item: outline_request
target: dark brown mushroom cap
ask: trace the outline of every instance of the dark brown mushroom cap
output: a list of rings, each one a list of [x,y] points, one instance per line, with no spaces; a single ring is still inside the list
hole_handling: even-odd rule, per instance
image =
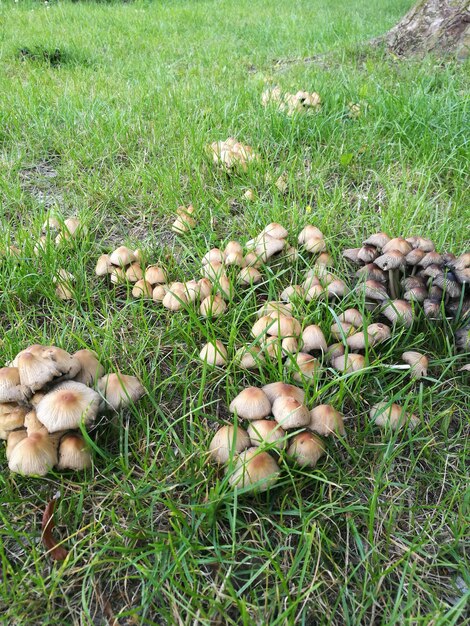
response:
[[[447,252],[446,253],[442,253],[442,257],[444,266],[449,267],[456,261],[457,257],[453,253]]]
[[[379,253],[376,247],[369,245],[363,245],[359,250],[357,254],[357,258],[364,263],[370,263],[374,261],[379,255]]]
[[[426,287],[426,281],[420,276],[410,276],[402,279],[401,284],[404,290],[408,291],[417,287]]]
[[[407,264],[413,266],[418,265],[419,262],[423,259],[426,254],[423,250],[417,248],[415,249],[414,249],[406,255],[405,259]]]
[[[369,263],[358,269],[355,275],[358,278],[369,279],[384,283],[386,282],[387,278],[387,274],[374,263]]]
[[[378,232],[368,237],[363,243],[365,245],[369,245],[374,246],[381,249],[390,241],[390,237],[386,233],[382,232]]]
[[[423,303],[423,307],[425,315],[430,319],[441,319],[442,317],[441,304],[441,300],[436,300],[426,299]]]
[[[438,253],[434,251],[427,253],[421,260],[418,264],[421,267],[426,268],[432,265],[443,266],[443,261],[442,256]]]
[[[429,265],[420,271],[420,275],[423,277],[430,277],[434,278],[439,275],[443,273],[443,268],[438,265],[433,264]]]
[[[390,240],[382,249],[382,253],[383,255],[393,250],[399,251],[403,255],[405,255],[412,251],[412,247],[403,237],[398,237]]]
[[[392,249],[385,252],[379,257],[374,260],[375,264],[379,266],[383,271],[394,270],[403,267],[406,263],[406,259],[404,255],[400,251]]]
[[[433,285],[438,287],[448,294],[451,298],[455,298],[460,297],[461,293],[461,288],[459,284],[456,279],[455,275],[452,272],[442,273],[433,278]]]
[[[427,296],[429,299],[438,301],[442,300],[443,292],[441,288],[436,285],[431,285],[431,286],[428,291],[428,296]]]

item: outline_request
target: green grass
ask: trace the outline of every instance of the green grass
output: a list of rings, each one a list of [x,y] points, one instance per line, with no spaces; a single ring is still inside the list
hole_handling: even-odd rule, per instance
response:
[[[326,370],[307,390],[308,404],[331,402],[346,415],[347,440],[327,442],[328,457],[313,471],[301,471],[284,463],[280,485],[265,497],[249,497],[230,490],[223,476],[207,463],[205,452],[213,432],[229,418],[227,404],[245,384],[259,384],[290,375],[279,362],[249,376],[230,365],[226,370],[206,370],[196,358],[203,342],[220,337],[231,353],[247,338],[260,294],[274,296],[292,280],[297,282],[311,259],[302,257],[295,267],[271,262],[260,288],[238,292],[225,317],[210,323],[191,311],[171,314],[151,302],[138,301],[93,275],[96,258],[122,242],[141,245],[150,261],[164,263],[175,280],[196,275],[203,252],[220,241],[249,239],[271,220],[281,221],[291,232],[293,244],[301,227],[310,221],[323,230],[342,273],[341,249],[360,244],[365,234],[383,229],[395,235],[418,233],[433,238],[438,248],[456,253],[469,248],[468,167],[468,65],[391,58],[360,43],[387,30],[412,4],[411,0],[367,1],[203,0],[199,2],[75,3],[6,2],[1,5],[0,142],[1,176],[0,248],[14,242],[21,250],[21,259],[0,261],[0,355],[2,364],[32,342],[54,343],[71,351],[86,347],[96,350],[107,368],[139,375],[149,393],[137,406],[98,428],[94,468],[85,475],[53,474],[42,480],[11,475],[0,451],[0,623],[10,625],[113,624],[167,624],[442,625],[467,623],[469,594],[467,477],[470,389],[454,349],[451,323],[431,324],[420,317],[411,331],[397,331],[390,342],[370,355],[371,368],[345,377]],[[231,135],[256,147],[263,159],[247,173],[227,177],[210,166],[204,145]],[[261,107],[260,96],[266,84],[289,90],[308,89],[320,92],[324,104],[318,115],[292,119]],[[47,210],[81,217],[89,233],[69,246],[48,245],[41,259],[32,252]],[[404,404],[422,420],[417,430],[388,436],[369,423],[369,405],[386,398]],[[40,521],[45,504],[58,489],[62,495],[57,508],[58,533],[71,552],[64,564],[51,564],[40,542]],[[385,368],[410,347],[427,352],[431,361],[429,377],[413,384],[403,371]],[[300,307],[298,316],[327,330],[340,309],[362,303],[354,292],[339,306],[320,302]],[[169,231],[176,206],[193,202],[199,221],[193,233],[177,237]],[[61,266],[76,275],[76,301],[65,303],[55,298],[52,278]],[[346,115],[348,102],[362,102],[365,114],[353,121]],[[282,195],[270,181],[285,172],[290,185]],[[257,193],[252,204],[242,197],[248,187]]]

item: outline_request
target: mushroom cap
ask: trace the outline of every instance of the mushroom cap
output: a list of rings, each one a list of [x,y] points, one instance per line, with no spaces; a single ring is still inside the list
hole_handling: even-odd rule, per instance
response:
[[[427,375],[427,370],[429,362],[427,357],[419,352],[413,351],[407,351],[402,354],[402,360],[406,363],[410,365],[410,371],[411,377],[415,379],[419,379]]]
[[[45,347],[41,356],[45,359],[51,360],[61,372],[64,378],[71,379],[75,377],[81,369],[81,365],[78,359],[64,350],[55,346],[48,346],[50,347]]]
[[[185,306],[188,302],[188,297],[183,287],[181,288],[177,288],[169,289],[164,296],[162,301],[162,305],[166,308],[170,310],[175,311],[179,310]]]
[[[345,296],[345,295],[349,293],[349,289],[345,282],[341,279],[335,279],[327,284],[326,291],[328,298],[341,298]]]
[[[278,313],[288,317],[292,316],[291,310],[293,306],[289,303],[287,303],[280,301],[268,301],[263,304],[260,308],[257,313],[258,318],[265,316],[269,316],[273,313]]]
[[[284,449],[286,445],[286,436],[285,432],[275,420],[256,420],[251,422],[247,430],[252,446],[256,447],[268,445],[272,445],[280,450]]]
[[[211,263],[218,263],[223,264],[225,260],[225,254],[220,249],[216,248],[212,248],[203,256],[202,261],[202,266]]]
[[[328,404],[321,404],[313,408],[310,412],[311,421],[310,422],[309,429],[321,435],[326,436],[333,434],[345,435],[345,431],[343,419],[343,415],[332,406]]]
[[[430,251],[422,258],[418,265],[425,269],[432,265],[435,265],[439,267],[443,265],[443,260],[441,255],[435,251]]]
[[[266,336],[260,340],[260,345],[262,349],[270,359],[277,362],[282,359],[282,339],[278,337]]]
[[[136,261],[135,257],[134,252],[125,246],[119,246],[110,256],[110,260],[111,264],[120,267],[125,267],[131,264]]]
[[[405,258],[406,258],[406,264],[409,265],[413,266],[418,265],[418,264],[424,257],[426,253],[422,250],[418,248],[415,248],[408,253]]]
[[[47,429],[51,433],[63,430],[78,428],[82,422],[87,425],[93,422],[97,416],[100,398],[96,392],[85,385],[74,381],[67,381],[56,386],[39,401],[36,410],[38,419]]]
[[[57,469],[62,470],[69,470],[67,469],[78,471],[91,467],[92,461],[91,454],[82,436],[77,433],[67,433],[60,441],[58,452],[58,458]]]
[[[428,290],[424,287],[415,287],[403,293],[403,299],[409,302],[419,302],[421,303],[428,298]]]
[[[247,369],[247,370],[260,368],[265,361],[264,355],[260,347],[256,346],[243,346],[236,351],[234,358],[234,363],[243,369]]]
[[[217,317],[223,315],[227,309],[227,305],[221,297],[217,295],[210,295],[203,300],[200,307],[200,312],[202,316],[207,317]]]
[[[358,354],[351,353],[349,354],[336,357],[331,360],[331,363],[334,369],[346,373],[358,371],[365,368],[365,357]]]
[[[24,427],[24,419],[28,411],[28,409],[13,402],[14,403],[4,403],[0,404],[0,431],[8,433],[8,432]]]
[[[352,350],[364,350],[367,345],[372,345],[371,339],[367,332],[359,331],[347,337],[346,342],[347,346]]]
[[[406,258],[403,253],[398,250],[390,249],[375,259],[374,263],[380,268],[385,271],[397,269],[406,266]]]
[[[434,243],[429,239],[424,238],[420,236],[414,236],[405,239],[414,249],[418,248],[422,250],[427,253],[435,250]]]
[[[395,403],[380,402],[374,405],[373,405],[370,411],[370,416],[376,425],[383,428],[389,428],[393,430],[397,430],[407,424],[409,428],[413,428],[418,424],[419,420],[413,415],[409,415],[405,412],[404,408]]]
[[[295,247],[288,245],[286,245],[285,250],[285,256],[286,258],[289,262],[294,263],[299,257],[299,251]]]
[[[363,266],[358,269],[355,274],[356,277],[367,280],[372,280],[376,281],[380,283],[385,283],[387,279],[387,274],[374,263],[370,263]]]
[[[263,229],[262,233],[266,234],[273,238],[281,240],[285,240],[288,236],[288,232],[286,228],[280,224],[275,222],[272,222]]]
[[[281,346],[282,354],[286,356],[287,355],[292,355],[296,354],[299,350],[299,340],[294,337],[287,337],[282,339]]]
[[[244,266],[257,268],[261,266],[263,262],[261,258],[256,254],[253,252],[249,252],[244,258],[243,262]]]
[[[450,296],[450,298],[459,298],[461,294],[461,288],[455,276],[452,272],[448,271],[449,272],[440,274],[433,279],[433,286],[437,286]]]
[[[103,276],[108,274],[112,271],[113,267],[110,259],[110,255],[106,254],[103,254],[98,258],[95,269],[95,274],[98,276]]]
[[[27,437],[27,433],[25,429],[17,430],[12,431],[7,434],[7,438],[6,455],[7,461],[9,461],[14,447],[21,441]]]
[[[262,388],[271,403],[274,403],[275,400],[280,397],[290,397],[296,399],[299,403],[303,403],[305,397],[305,393],[303,389],[293,385],[279,381],[264,385]]]
[[[230,486],[243,488],[248,487],[255,492],[264,492],[274,485],[280,475],[280,470],[275,460],[266,452],[261,451],[258,447],[246,449],[236,460],[235,467],[229,478]]]
[[[34,475],[45,476],[57,462],[57,451],[56,446],[53,440],[47,433],[35,432],[19,440],[11,451],[8,464],[11,471],[27,476]]]
[[[138,262],[133,262],[126,270],[126,277],[130,282],[135,283],[138,281],[143,279],[144,275],[143,271]]]
[[[199,292],[199,296],[202,301],[206,298],[211,294],[213,286],[211,282],[208,278],[201,278],[198,282]]]
[[[441,302],[442,301],[428,298],[423,301],[423,307],[425,315],[430,319],[441,319],[442,315]]]
[[[382,232],[378,232],[368,237],[363,243],[363,245],[367,245],[374,246],[381,249],[390,241],[390,237],[386,233]]]
[[[110,273],[110,279],[113,284],[125,284],[127,280],[126,272],[124,268],[115,266],[113,266],[113,268],[111,272]]]
[[[214,342],[209,342],[205,344],[201,350],[199,355],[200,359],[208,365],[213,366],[222,366],[226,364],[228,356],[227,351],[221,341],[217,340]]]
[[[75,375],[74,380],[88,386],[93,386],[95,382],[104,375],[105,371],[103,366],[99,362],[95,353],[90,350],[85,349],[77,351],[73,356],[80,362],[81,367],[79,372]]]
[[[272,237],[270,235],[264,234],[262,238],[258,242],[253,252],[264,262],[282,250],[285,246],[285,240]]]
[[[398,251],[403,255],[407,255],[412,250],[412,246],[402,237],[398,237],[389,240],[382,248],[382,254],[388,253],[392,251]]]
[[[326,355],[326,360],[331,363],[333,359],[337,358],[344,355],[345,351],[345,347],[343,343],[339,342],[331,345],[327,347]]]
[[[382,311],[382,313],[388,320],[394,324],[402,324],[409,327],[413,324],[413,310],[408,301],[396,299],[398,300],[391,300]]]
[[[50,359],[44,358],[32,352],[24,352],[18,356],[18,367],[21,383],[25,387],[29,388],[33,392],[38,390],[56,378],[62,376],[62,371],[59,369],[58,364]]]
[[[294,380],[301,382],[305,379],[312,379],[320,368],[320,364],[318,360],[314,357],[306,353],[301,352],[293,357],[296,367],[298,371],[295,371],[293,375]]]
[[[349,336],[355,333],[356,329],[352,324],[345,322],[338,322],[340,323],[335,323],[331,325],[330,330],[331,334],[335,339],[339,340],[343,340]]]
[[[294,436],[287,452],[288,456],[297,464],[302,467],[309,467],[314,468],[319,460],[325,453],[325,447],[323,441],[316,435],[310,432],[306,431]]]
[[[306,225],[300,232],[298,238],[298,244],[304,244],[308,240],[314,238],[323,239],[323,234],[317,227],[310,225]]]
[[[304,351],[307,352],[318,350],[326,353],[327,345],[322,329],[317,325],[313,324],[305,327],[302,334],[303,348]]]
[[[326,249],[326,244],[323,238],[312,237],[307,239],[304,245],[305,250],[313,254],[318,254],[324,252]]]
[[[297,299],[301,299],[305,297],[305,291],[303,287],[299,285],[290,285],[282,291],[280,295],[280,299],[284,301],[291,302]]]
[[[385,341],[391,337],[391,329],[387,325],[380,323],[374,323],[367,326],[367,331],[369,338],[369,345],[377,345]]]
[[[252,266],[243,267],[240,272],[237,279],[239,284],[246,285],[254,284],[259,283],[262,279],[262,275],[256,268]]]
[[[360,328],[363,325],[364,321],[362,314],[358,310],[354,308],[349,308],[338,316],[338,318],[341,322],[345,322],[351,324],[356,328]]]
[[[301,333],[301,325],[294,317],[286,317],[281,314],[272,313],[268,316],[275,321],[267,327],[267,335],[283,338],[286,337],[299,337]]]
[[[306,291],[308,291],[312,286],[316,286],[321,285],[320,281],[317,275],[310,270],[309,270],[306,275],[303,283],[302,284],[302,288]]]
[[[98,390],[104,397],[108,405],[115,410],[119,410],[121,407],[125,407],[138,401],[146,392],[139,379],[133,376],[126,375],[119,373],[112,373],[104,376],[98,381]]]
[[[252,327],[251,332],[252,336],[257,339],[263,337],[267,334],[267,329],[275,324],[276,322],[275,318],[274,318],[269,315],[264,315],[256,321]]]
[[[22,385],[20,379],[20,373],[18,367],[5,367],[0,369],[0,403],[13,402],[20,402],[25,400],[26,396],[26,391]]]
[[[368,298],[379,301],[383,301],[388,300],[389,296],[388,292],[386,288],[383,284],[378,281],[371,279],[365,281],[363,288],[364,290],[365,297]]]
[[[379,256],[379,251],[378,253],[377,247],[371,245],[365,244],[359,250],[357,256],[358,260],[366,264],[371,263]]]
[[[227,257],[232,254],[241,255],[243,255],[243,248],[241,244],[237,241],[229,241],[226,246],[224,250],[225,258],[227,261]]]
[[[311,302],[312,300],[316,300],[324,296],[325,291],[322,285],[320,284],[313,284],[304,295],[305,299],[307,302]]]
[[[210,456],[211,460],[219,464],[225,464],[232,458],[251,446],[250,438],[247,432],[239,426],[226,425],[220,428],[212,439],[209,446]]]
[[[202,277],[208,278],[212,281],[216,281],[220,279],[221,276],[225,275],[225,266],[221,262],[215,261],[211,261],[203,265],[201,271]]]
[[[282,426],[284,430],[301,428],[308,425],[310,421],[310,414],[307,407],[293,397],[285,396],[279,396],[273,403],[272,408],[272,412],[276,421]]]
[[[241,268],[245,267],[245,261],[242,253],[233,252],[226,255],[225,261],[225,265],[228,266],[233,265],[238,267]]]
[[[249,420],[259,420],[271,414],[271,403],[263,390],[256,387],[247,387],[235,397],[230,404],[229,408],[230,412],[235,413],[241,418]]]
[[[150,265],[145,270],[145,280],[149,282],[153,286],[159,284],[165,284],[167,281],[167,276],[166,272],[162,267],[155,265]]]
[[[159,302],[163,302],[163,298],[164,299],[167,292],[167,286],[165,285],[156,285],[153,290],[152,293],[152,299],[155,301]]]
[[[151,284],[146,280],[143,279],[136,281],[132,290],[132,297],[137,298],[143,297],[152,299],[153,295],[153,288]]]

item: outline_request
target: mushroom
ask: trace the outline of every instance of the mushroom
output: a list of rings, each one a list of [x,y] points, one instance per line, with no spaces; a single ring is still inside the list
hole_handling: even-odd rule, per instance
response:
[[[257,320],[253,325],[251,330],[251,334],[255,339],[259,339],[263,337],[267,334],[267,330],[275,324],[277,320],[269,315],[264,315]]]
[[[390,237],[386,233],[382,232],[378,232],[368,237],[363,243],[363,245],[368,245],[376,247],[376,248],[383,249],[386,244],[390,241]]]
[[[229,482],[231,486],[244,488],[248,487],[255,492],[264,492],[274,485],[279,476],[280,470],[274,459],[266,452],[260,451],[259,447],[253,447],[241,453],[236,460],[235,467],[229,478]]]
[[[285,240],[288,236],[288,232],[285,227],[278,223],[272,222],[265,227],[262,232],[268,235],[273,238],[281,240]]]
[[[293,397],[285,396],[279,396],[273,403],[272,408],[272,412],[275,419],[282,427],[284,430],[300,428],[306,426],[310,421],[310,415],[307,407]]]
[[[159,284],[165,284],[167,281],[167,275],[165,270],[159,266],[155,265],[151,265],[153,266],[148,266],[145,270],[145,280],[153,286]]]
[[[140,265],[137,262],[133,262],[126,270],[126,277],[130,282],[135,283],[143,279],[144,275]]]
[[[100,393],[104,398],[109,406],[116,411],[120,409],[136,402],[146,393],[144,388],[137,377],[122,374],[112,373],[104,376],[98,381],[98,389]]]
[[[389,285],[392,298],[397,298],[398,294],[399,273],[399,269],[405,267],[406,263],[406,259],[404,255],[401,251],[394,249],[384,250],[382,256],[375,259],[375,264],[385,271],[389,271]]]
[[[325,352],[327,348],[327,344],[323,333],[321,329],[318,325],[313,324],[305,327],[302,333],[303,350],[306,352],[316,351],[320,351]]]
[[[162,301],[162,305],[166,308],[170,310],[175,311],[179,310],[185,306],[188,302],[188,297],[185,290],[184,286],[180,288],[175,287],[171,289],[169,288],[165,294]]]
[[[226,246],[224,250],[225,260],[226,263],[227,261],[227,257],[231,255],[242,255],[243,257],[243,248],[242,246],[239,242],[235,241],[229,241]]]
[[[338,316],[339,321],[351,324],[356,328],[360,328],[363,324],[364,320],[362,315],[357,309],[353,308],[349,308]]]
[[[340,279],[336,279],[329,283],[326,288],[326,292],[329,299],[334,298],[342,298],[349,293],[349,289],[344,281]]]
[[[124,268],[118,267],[113,266],[114,269],[110,272],[110,279],[113,284],[118,284],[116,285],[125,284],[127,280],[126,272]]]
[[[323,233],[316,227],[311,225],[308,225],[303,228],[299,234],[298,239],[298,244],[305,244],[307,240],[315,238],[319,239],[323,239],[324,237]]]
[[[304,245],[305,250],[310,253],[315,254],[323,253],[326,249],[326,244],[323,238],[312,237],[307,240]]]
[[[346,373],[355,372],[365,368],[365,357],[361,355],[353,353],[336,357],[331,359],[331,363],[334,369]]]
[[[281,314],[271,313],[269,317],[273,319],[274,323],[267,326],[267,334],[273,336],[282,338],[289,337],[299,337],[301,333],[301,327],[299,321],[292,317],[286,317]]]
[[[44,359],[32,352],[24,352],[18,356],[18,368],[21,384],[33,392],[38,390],[55,378],[62,376],[62,371],[59,369],[58,364],[49,359]]]
[[[388,253],[392,251],[397,251],[406,256],[412,250],[412,246],[402,237],[397,237],[399,238],[394,238],[388,241],[382,248],[382,253],[384,254]]]
[[[74,376],[74,380],[91,387],[100,378],[104,375],[105,371],[103,366],[99,362],[95,353],[86,349],[77,351],[73,356],[79,361],[81,367],[78,373]]]
[[[345,431],[343,419],[343,415],[332,406],[328,404],[321,404],[313,408],[310,412],[310,422],[309,429],[321,435],[326,436],[333,434],[345,435]]]
[[[212,248],[203,256],[202,261],[202,266],[213,263],[218,263],[223,264],[225,260],[225,254],[220,249],[216,248]]]
[[[63,378],[70,379],[74,378],[81,369],[81,365],[78,359],[64,350],[55,346],[50,346],[48,347],[44,347],[41,357],[45,360],[49,360],[53,362],[61,373]]]
[[[376,425],[382,428],[390,428],[393,430],[397,430],[406,424],[407,424],[409,428],[414,428],[419,422],[415,415],[408,415],[402,407],[395,403],[380,402],[374,405],[373,405],[370,411],[370,416]]]
[[[345,322],[341,322],[337,323],[331,324],[330,331],[333,337],[338,340],[345,340],[349,336],[355,333],[356,329],[352,324]]]
[[[247,285],[259,283],[262,279],[262,275],[254,266],[252,266],[242,268],[238,276],[238,283],[243,285]]]
[[[294,436],[291,444],[288,449],[287,454],[295,463],[302,467],[309,467],[314,468],[319,460],[325,453],[325,448],[322,440],[311,432],[305,431]]]
[[[255,247],[254,252],[264,263],[270,258],[283,249],[285,245],[285,240],[272,237],[266,234],[265,234]]]
[[[383,315],[393,324],[402,324],[407,327],[411,327],[413,320],[413,310],[409,302],[402,300],[391,300],[382,311]]]
[[[191,228],[193,228],[196,224],[196,220],[192,216],[195,210],[193,206],[189,205],[188,207],[181,206],[176,210],[177,216],[176,220],[172,223],[172,231],[178,233],[182,233],[186,232]]]
[[[290,336],[292,337],[286,337],[282,339],[281,346],[282,354],[286,356],[288,355],[292,355],[296,354],[299,350],[299,341],[297,338]]]
[[[260,308],[257,313],[257,317],[269,316],[273,313],[278,313],[283,315],[286,317],[291,317],[292,315],[291,311],[292,307],[291,303],[286,303],[279,301],[270,301],[264,303]]]
[[[229,409],[231,413],[235,413],[238,417],[250,420],[258,420],[268,416],[271,412],[271,403],[263,390],[256,387],[247,387],[235,397],[230,404]]]
[[[357,255],[358,260],[363,262],[365,264],[371,263],[375,261],[375,259],[380,255],[376,247],[366,244],[361,247],[358,252]]]
[[[10,432],[19,428],[22,428],[24,424],[24,418],[28,411],[27,407],[22,407],[15,403],[0,403],[0,438],[5,440]]]
[[[11,402],[21,402],[25,400],[28,395],[28,390],[22,385],[20,377],[20,370],[16,367],[5,367],[0,369],[0,403]]]
[[[225,275],[225,266],[221,263],[217,261],[211,261],[202,266],[201,273],[203,277],[210,279],[212,281],[216,281],[220,279],[220,277]]]
[[[417,379],[427,376],[428,358],[424,355],[418,352],[414,351],[407,351],[402,354],[402,360],[406,363],[410,365],[410,373],[412,378]]]
[[[212,284],[210,280],[206,278],[201,278],[198,282],[199,292],[199,296],[201,300],[203,300],[209,296],[211,294],[213,285]]]
[[[280,450],[284,449],[286,444],[286,434],[276,421],[270,420],[255,420],[250,423],[247,431],[251,441],[251,445],[255,447],[271,445]]]
[[[309,302],[319,299],[324,296],[325,291],[323,287],[320,283],[316,284],[312,284],[312,286],[305,292],[304,296],[306,301]]]
[[[225,261],[225,265],[228,266],[234,265],[242,269],[245,265],[245,261],[242,253],[233,252],[226,255]]]
[[[260,341],[260,345],[262,349],[268,356],[271,360],[278,361],[282,359],[282,340],[278,337],[265,337]]]
[[[305,291],[302,286],[298,285],[292,285],[284,289],[280,295],[280,299],[284,301],[291,302],[296,299],[303,298],[305,297]]]
[[[303,403],[305,395],[304,390],[294,385],[293,385],[279,381],[278,382],[270,383],[262,387],[263,390],[272,404],[275,400],[281,397],[290,397],[296,399],[299,403]]]
[[[358,278],[366,280],[372,280],[381,283],[385,283],[387,279],[387,274],[376,265],[372,263],[363,266],[356,271],[355,276]]]
[[[147,281],[142,279],[137,281],[134,286],[132,290],[132,296],[135,298],[145,297],[151,299],[153,295],[153,288],[151,284]]]
[[[431,252],[435,250],[433,242],[429,239],[424,238],[420,236],[414,236],[405,239],[414,249],[418,248],[425,252]]]
[[[36,410],[38,420],[46,427],[47,431],[51,433],[63,430],[77,428],[83,423],[87,425],[93,422],[97,416],[99,403],[99,395],[92,389],[81,383],[73,381],[67,381],[56,386],[39,401]]]
[[[331,363],[333,359],[337,358],[344,355],[345,351],[345,347],[343,343],[334,343],[327,347],[327,350],[325,356],[327,361]]]
[[[358,257],[359,252],[362,248],[352,248],[350,249],[345,249],[342,254],[344,258],[350,261],[355,264],[360,264],[360,261]]]
[[[367,279],[364,284],[363,287],[365,297],[378,301],[384,301],[389,299],[389,295],[384,285],[378,281],[371,279]]]
[[[250,438],[247,432],[239,426],[234,426],[228,425],[219,429],[212,439],[209,448],[210,455],[211,460],[219,464],[224,464],[251,445]]]
[[[165,285],[156,285],[152,292],[152,299],[155,301],[159,302],[163,302],[164,299],[167,292],[167,286]]]
[[[423,305],[424,312],[426,316],[430,319],[442,319],[441,302],[442,301],[433,299],[427,298],[429,299],[424,300]]]
[[[258,346],[243,346],[236,351],[234,358],[234,363],[243,369],[255,369],[260,367],[265,360],[263,353]]]
[[[207,317],[219,317],[225,313],[227,306],[224,300],[220,296],[216,295],[210,295],[203,300],[200,307],[200,312],[202,316]]]
[[[34,475],[45,476],[57,462],[57,450],[55,442],[45,430],[33,432],[24,437],[22,435],[15,437],[16,441],[16,445],[9,451],[9,458],[8,465],[11,471],[27,476]]]
[[[98,276],[103,276],[109,274],[113,270],[113,266],[110,259],[110,255],[106,254],[103,254],[98,258],[95,269],[95,274]]]
[[[127,266],[136,261],[135,256],[132,250],[125,246],[119,246],[110,256],[110,261],[112,265],[117,266],[122,268]]]
[[[20,430],[16,430],[9,432],[7,436],[6,457],[7,461],[9,461],[14,447],[22,440],[27,437],[27,432],[24,428]]]
[[[217,340],[214,342],[209,342],[204,345],[200,352],[199,356],[202,361],[208,365],[213,366],[222,366],[226,364],[228,356],[227,351],[221,341]]]
[[[77,433],[66,433],[59,442],[57,469],[62,470],[70,469],[71,470],[80,471],[91,467],[92,461],[91,454],[82,436]]]
[[[294,380],[301,382],[305,379],[311,379],[315,377],[315,373],[320,369],[320,364],[317,359],[306,353],[300,352],[292,358],[298,371],[295,371],[293,375]]]

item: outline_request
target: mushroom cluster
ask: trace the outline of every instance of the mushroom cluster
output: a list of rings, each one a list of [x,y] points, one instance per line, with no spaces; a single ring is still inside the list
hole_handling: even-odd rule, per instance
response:
[[[54,215],[49,215],[43,225],[41,234],[35,246],[34,251],[37,255],[41,254],[47,244],[49,238],[55,235],[55,244],[59,245],[65,241],[68,241],[86,233],[86,227],[81,223],[79,219],[75,217],[71,217],[64,220]]]
[[[465,253],[457,257],[451,253],[438,254],[432,241],[419,236],[390,238],[386,233],[380,232],[372,235],[364,241],[362,247],[343,250],[343,256],[359,268],[355,275],[372,306],[379,304],[383,315],[393,323],[401,323],[411,327],[414,316],[413,305],[422,305],[426,316],[431,319],[438,319],[447,314],[457,317],[468,315],[470,311],[470,296],[464,291],[470,280],[470,252]]]
[[[251,146],[243,144],[230,136],[227,140],[212,142],[208,148],[214,163],[228,171],[236,168],[240,168],[246,172],[249,163],[259,159],[259,155],[255,152]]]
[[[107,374],[94,353],[89,350],[81,350],[72,355],[60,348],[35,344],[21,351],[9,365],[0,369],[0,438],[7,440],[6,453],[9,467],[12,471],[25,475],[44,475],[53,468],[79,470],[91,466],[91,456],[80,432],[80,427],[91,428],[99,412],[111,409],[115,411],[136,401],[146,392],[137,378],[120,374]]]
[[[314,92],[309,92],[300,90],[294,94],[287,92],[283,94],[279,86],[266,89],[262,94],[261,99],[263,107],[274,106],[280,111],[285,113],[290,116],[298,113],[309,113],[317,111],[321,108],[321,99],[318,93]]]
[[[192,204],[187,207],[181,206],[177,208],[176,214],[177,216],[175,220],[172,225],[172,231],[178,233],[182,233],[186,232],[191,229],[196,225],[196,221],[193,215],[195,210]]]
[[[232,401],[229,408],[236,418],[236,424],[221,427],[210,442],[209,453],[211,460],[219,465],[225,465],[230,485],[243,488],[256,492],[266,491],[276,482],[280,474],[279,464],[282,457],[287,454],[287,459],[302,467],[314,468],[319,460],[325,453],[325,445],[320,436],[345,435],[343,416],[333,406],[325,404],[319,405],[309,410],[305,404],[305,391],[296,386],[282,382],[274,382],[261,387],[249,387],[242,390]],[[239,423],[244,420],[248,422],[247,430],[243,429]]]

